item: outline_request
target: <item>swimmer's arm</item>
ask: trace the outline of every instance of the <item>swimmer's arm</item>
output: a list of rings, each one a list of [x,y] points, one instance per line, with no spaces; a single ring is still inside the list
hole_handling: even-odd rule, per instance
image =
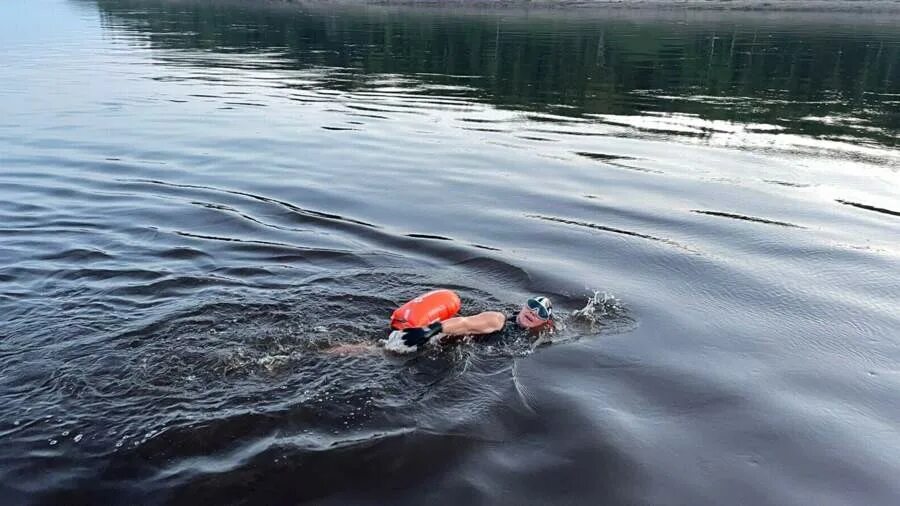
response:
[[[501,330],[505,325],[506,317],[503,313],[490,311],[471,316],[450,318],[441,322],[441,334],[452,338],[456,337],[489,334]],[[326,353],[337,355],[355,355],[376,352],[384,348],[376,344],[356,343],[335,345],[322,351]]]
[[[441,322],[442,328],[441,332],[448,336],[455,336],[478,335],[489,334],[501,330],[504,326],[506,322],[506,318],[504,314],[496,311],[488,311],[476,315],[464,317],[456,317],[445,320]]]

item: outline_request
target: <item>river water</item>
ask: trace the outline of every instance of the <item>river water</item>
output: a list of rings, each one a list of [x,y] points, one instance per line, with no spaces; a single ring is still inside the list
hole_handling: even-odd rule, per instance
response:
[[[326,10],[282,2],[91,0],[10,0],[0,3],[0,500],[4,504],[898,504],[900,489],[900,19],[887,16],[624,11],[495,11],[370,8]],[[520,336],[397,356],[378,351],[336,355],[327,351],[334,344],[373,344],[383,337],[392,307],[435,286],[456,289],[468,314],[493,308],[513,312],[530,293],[550,296],[564,326],[545,347]],[[571,316],[593,297],[588,320]]]

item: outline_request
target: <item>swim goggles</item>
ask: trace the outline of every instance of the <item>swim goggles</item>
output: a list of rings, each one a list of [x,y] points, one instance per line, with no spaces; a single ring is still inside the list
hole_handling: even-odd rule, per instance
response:
[[[545,298],[542,297],[538,298],[529,298],[526,303],[527,307],[533,311],[540,319],[545,320],[549,320],[552,316],[552,311],[549,305],[549,301],[547,301],[547,305],[544,304],[541,299],[546,300]]]

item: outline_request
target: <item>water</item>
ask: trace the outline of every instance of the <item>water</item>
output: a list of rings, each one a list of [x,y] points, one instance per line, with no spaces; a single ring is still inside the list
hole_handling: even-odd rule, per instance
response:
[[[48,0],[0,3],[0,363],[0,490],[3,504],[239,503],[244,504],[897,504],[900,469],[900,216],[900,22],[890,15],[854,15],[616,11],[465,11],[385,8],[318,10],[281,2]],[[551,296],[567,327],[549,345],[514,336],[405,356],[328,353],[333,345],[377,343],[394,306],[434,286],[458,290],[466,313],[490,309],[513,311],[531,293]]]

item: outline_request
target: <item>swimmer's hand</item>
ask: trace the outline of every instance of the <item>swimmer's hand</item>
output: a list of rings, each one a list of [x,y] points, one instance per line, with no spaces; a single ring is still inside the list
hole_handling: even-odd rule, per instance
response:
[[[426,327],[405,329],[392,331],[385,343],[385,349],[399,353],[407,353],[412,352],[428,342],[434,336],[442,332],[442,326],[440,322],[436,322]]]

